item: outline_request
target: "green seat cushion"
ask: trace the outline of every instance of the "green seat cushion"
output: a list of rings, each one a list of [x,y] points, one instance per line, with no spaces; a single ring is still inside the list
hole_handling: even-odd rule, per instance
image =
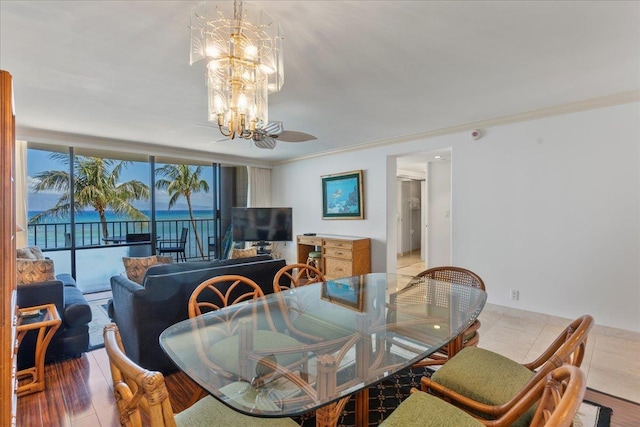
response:
[[[232,409],[210,396],[207,396],[185,410],[175,415],[176,425],[180,427],[219,426],[223,426],[232,427],[236,426],[241,427],[253,426],[260,427],[295,427],[299,425],[290,418],[261,418],[248,416],[240,413]]]
[[[432,395],[422,392],[414,392],[394,410],[392,414],[379,425],[386,427],[476,427],[484,425],[468,414],[454,406]]]
[[[239,337],[235,335],[226,338],[218,342],[209,349],[208,354],[212,362],[213,362],[228,372],[239,375],[240,371],[239,364]],[[254,351],[262,353],[267,353],[271,350],[286,347],[301,347],[301,343],[295,339],[282,333],[264,330],[257,330],[253,332],[254,336]],[[282,366],[287,366],[302,360],[304,353],[298,353],[276,354],[277,363]]]
[[[534,373],[515,361],[490,351],[475,347],[466,347],[433,374],[431,380],[474,400],[489,405],[502,405],[511,400],[526,384],[534,375]],[[534,412],[533,408],[514,424],[514,426],[527,426]]]
[[[352,328],[355,324],[355,319],[353,316],[341,319],[337,313],[333,312],[326,316],[326,313],[304,313],[295,318],[292,323],[297,330],[327,340],[339,339],[351,335],[354,329],[347,329],[351,326]],[[330,317],[332,313],[334,316]],[[346,327],[340,326],[345,325]]]

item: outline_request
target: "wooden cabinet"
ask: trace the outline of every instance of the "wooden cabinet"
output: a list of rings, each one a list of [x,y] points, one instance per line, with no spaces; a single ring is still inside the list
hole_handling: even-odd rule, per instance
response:
[[[0,201],[0,247],[0,274],[1,278],[0,289],[0,349],[1,353],[0,364],[0,426],[15,426],[17,401],[16,392],[16,326],[17,320],[16,297],[16,239],[15,190],[15,123],[13,107],[12,84],[12,78],[8,72],[0,70]]]
[[[306,263],[310,252],[319,250],[322,254],[321,269],[326,278],[332,279],[342,277],[346,277],[369,273],[371,272],[371,261],[370,238],[329,235],[305,236],[301,235],[297,237],[298,263]]]

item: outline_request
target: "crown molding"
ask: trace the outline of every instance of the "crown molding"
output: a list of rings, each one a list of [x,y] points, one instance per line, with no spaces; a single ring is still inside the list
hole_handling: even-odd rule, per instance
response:
[[[504,116],[456,125],[448,127],[397,137],[360,144],[333,150],[330,150],[280,161],[273,162],[274,165],[279,165],[326,156],[339,154],[372,148],[402,143],[462,132],[466,132],[476,128],[485,129],[491,127],[506,125],[573,113],[595,109],[603,108],[640,101],[640,90],[634,90],[601,97],[587,99],[565,104]]]

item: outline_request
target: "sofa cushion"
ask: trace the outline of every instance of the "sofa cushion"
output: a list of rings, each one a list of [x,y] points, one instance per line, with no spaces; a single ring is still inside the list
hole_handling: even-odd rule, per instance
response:
[[[76,283],[75,280],[70,274],[66,273],[61,273],[63,274],[58,274],[56,275],[56,279],[62,281],[63,285],[66,286],[71,286],[76,287]]]
[[[17,259],[17,284],[30,284],[47,281],[55,280],[54,264],[52,260],[46,259],[40,259],[36,260],[28,259]]]
[[[44,255],[41,249],[37,246],[30,246],[18,249],[17,250],[17,258],[24,259],[38,260],[45,259]]]
[[[173,258],[169,257],[153,255],[148,257],[124,257],[122,258],[127,277],[131,280],[139,284],[142,284],[148,268],[157,264],[170,264],[173,262]]]
[[[231,257],[232,259],[243,258],[248,258],[257,256],[257,250],[256,246],[251,248],[245,249],[232,249]]]

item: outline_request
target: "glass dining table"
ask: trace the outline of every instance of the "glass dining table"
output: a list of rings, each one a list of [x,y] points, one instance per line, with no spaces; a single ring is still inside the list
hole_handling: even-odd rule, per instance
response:
[[[454,339],[477,318],[486,301],[486,293],[480,289],[423,278],[385,273],[372,273],[306,285],[237,304],[180,322],[167,328],[160,336],[161,347],[179,368],[217,399],[237,411],[254,417],[283,417],[300,415],[316,410],[316,426],[335,426],[345,404],[351,395],[356,394],[356,426],[368,426],[368,387],[427,357]]]

